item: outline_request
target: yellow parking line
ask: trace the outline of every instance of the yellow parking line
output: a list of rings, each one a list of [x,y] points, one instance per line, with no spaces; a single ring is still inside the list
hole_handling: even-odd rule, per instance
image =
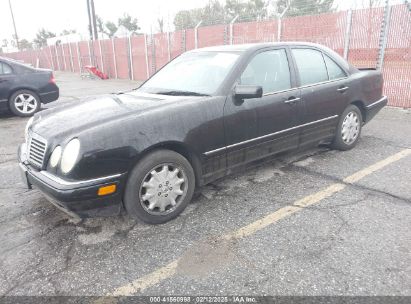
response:
[[[291,205],[282,208],[258,220],[227,234],[223,235],[220,239],[242,238],[251,235],[272,224],[304,208],[317,203],[344,189],[346,185],[342,183],[335,183],[322,190],[298,200]],[[144,276],[116,289],[106,296],[127,296],[135,294],[159,283],[164,280],[173,276],[176,272],[180,258],[178,258],[170,263]],[[392,163],[397,161],[411,154],[411,149],[406,149],[359,171],[345,178],[344,183],[352,184]]]

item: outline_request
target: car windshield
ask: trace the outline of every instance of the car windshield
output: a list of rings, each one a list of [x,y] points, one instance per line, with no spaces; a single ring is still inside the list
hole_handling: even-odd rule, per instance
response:
[[[216,92],[219,87],[228,74],[240,55],[239,53],[229,52],[192,52],[184,54],[175,59],[157,73],[137,90],[149,93],[172,95],[183,95],[202,96],[211,95]]]

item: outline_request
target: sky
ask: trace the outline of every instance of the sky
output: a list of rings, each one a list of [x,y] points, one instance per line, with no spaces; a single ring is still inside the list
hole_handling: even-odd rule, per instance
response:
[[[23,38],[30,40],[34,38],[38,29],[43,27],[53,32],[58,33],[65,29],[75,29],[80,33],[87,34],[88,17],[86,0],[11,0],[13,10],[18,34],[20,39]],[[119,17],[126,13],[138,19],[139,25],[143,31],[150,32],[151,25],[156,27],[156,19],[160,16],[164,16],[165,22],[169,18],[172,25],[174,15],[181,9],[189,9],[203,6],[208,0],[98,0],[94,0],[96,13],[105,20],[110,20],[116,22]],[[11,39],[13,32],[13,26],[9,8],[8,0],[0,0],[0,42],[4,39]]]
[[[58,34],[65,29],[75,29],[79,33],[84,34],[87,38],[87,29],[88,21],[86,0],[11,0],[15,18],[19,39],[26,38],[24,39],[32,40],[38,30],[43,27]],[[137,18],[142,31],[149,33],[152,27],[155,32],[157,25],[156,21],[159,16],[163,16],[165,23],[165,30],[172,30],[172,24],[174,16],[179,10],[201,7],[209,0],[98,0],[94,0],[95,4],[96,13],[105,20],[115,21],[125,13]],[[3,39],[12,39],[13,27],[9,7],[8,0],[0,0],[0,44]],[[361,3],[367,0],[337,0],[341,9],[347,9],[356,4]],[[401,0],[389,0],[395,3],[401,2]],[[171,27],[166,27],[168,23]]]

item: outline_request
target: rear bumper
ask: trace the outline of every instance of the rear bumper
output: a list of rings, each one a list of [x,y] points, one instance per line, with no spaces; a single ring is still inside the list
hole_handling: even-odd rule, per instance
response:
[[[40,93],[39,95],[42,103],[44,104],[52,102],[58,99],[59,97],[59,88],[56,86],[54,90],[49,92],[44,93]]]
[[[387,105],[388,101],[387,97],[385,96],[384,95],[381,99],[367,106],[366,107],[366,112],[365,123],[369,122],[381,109]]]
[[[24,160],[24,156],[22,146],[20,146],[18,154],[19,156],[19,165],[23,180],[27,185],[29,189],[33,186],[40,190],[49,201],[56,206],[72,216],[83,218],[117,215],[121,212],[122,206],[122,200],[123,186],[125,182],[125,174],[120,174],[88,180],[78,181],[67,181],[44,171],[39,171],[34,168]],[[117,189],[115,193],[107,196],[97,196],[98,190],[101,186],[116,184]]]

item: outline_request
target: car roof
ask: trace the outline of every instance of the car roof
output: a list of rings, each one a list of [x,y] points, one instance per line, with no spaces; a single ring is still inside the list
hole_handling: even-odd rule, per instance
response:
[[[322,49],[326,49],[326,47],[322,45],[314,43],[306,42],[297,42],[291,41],[289,42],[284,42],[262,43],[255,43],[243,44],[227,45],[215,46],[200,48],[191,51],[191,52],[202,51],[213,51],[240,52],[256,50],[268,47],[292,46],[307,46],[314,47]]]

